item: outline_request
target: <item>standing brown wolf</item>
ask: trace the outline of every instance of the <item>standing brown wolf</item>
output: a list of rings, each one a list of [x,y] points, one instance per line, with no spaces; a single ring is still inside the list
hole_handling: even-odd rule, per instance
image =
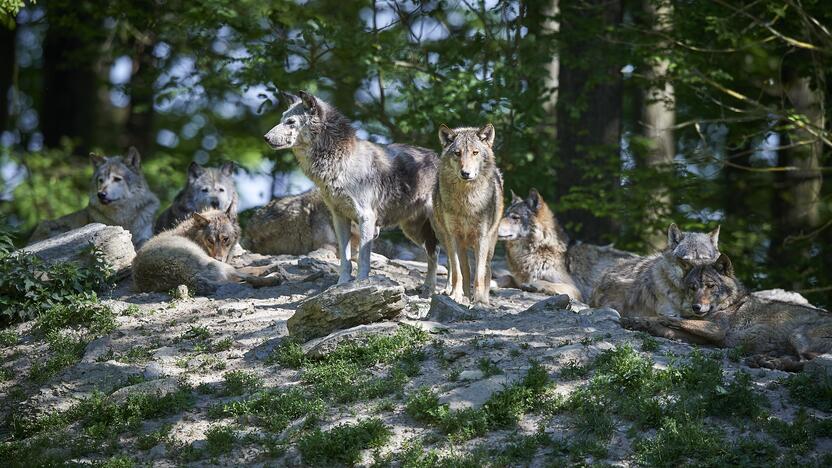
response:
[[[131,233],[133,245],[139,247],[152,236],[153,217],[159,206],[159,200],[150,190],[141,169],[141,157],[136,147],[130,147],[125,157],[117,156],[108,158],[94,154],[89,154],[95,171],[89,187],[89,204],[83,209],[55,220],[45,221],[39,224],[29,239],[30,244],[91,223],[99,223],[123,227]]]
[[[409,239],[425,248],[428,258],[428,269],[422,293],[426,295],[431,294],[435,286],[437,255],[437,239],[429,220],[432,214],[432,192],[439,160],[435,153],[426,149],[401,144],[379,145],[358,138],[349,120],[329,104],[308,93],[301,92],[301,98],[283,93],[281,97],[289,102],[289,108],[284,113],[279,123],[263,137],[274,150],[292,148],[302,171],[316,184],[331,214],[339,247],[340,266],[339,283],[351,281],[350,242],[351,221],[357,223],[360,237],[358,280],[369,277],[372,242],[382,227],[398,225]]]
[[[157,291],[166,292],[183,283],[198,294],[211,294],[222,284],[245,282],[254,286],[268,286],[280,284],[282,277],[262,277],[257,275],[271,271],[268,267],[258,268],[237,269],[226,263],[231,250],[238,240],[240,231],[236,221],[230,217],[230,207],[227,211],[209,210],[193,214],[173,229],[165,231],[149,240],[137,253],[132,265],[134,288],[141,292]]]
[[[629,327],[646,330],[655,335],[724,347],[740,347],[743,351],[752,354],[746,361],[752,366],[794,371],[802,369],[806,361],[832,350],[832,316],[826,311],[807,305],[766,299],[759,295],[748,293],[735,277],[730,259],[723,253],[714,264],[693,267],[684,279],[685,301],[687,306],[681,310],[682,318],[668,317],[638,317],[622,321]]]
[[[686,272],[693,266],[712,263],[719,257],[718,243],[719,227],[710,233],[682,232],[675,224],[671,224],[668,230],[668,247],[660,253],[623,262],[605,273],[591,297],[589,304],[596,307],[605,306],[616,309],[624,316],[647,315],[657,315],[678,316],[682,306],[683,290],[682,281]]]
[[[503,204],[503,186],[502,177],[497,167],[492,148],[495,137],[494,127],[490,124],[478,129],[469,127],[450,129],[443,124],[439,129],[439,137],[442,147],[438,177],[433,193],[434,213],[434,224],[448,252],[449,285],[446,291],[454,300],[461,302],[463,293],[475,303],[488,304],[492,261]],[[469,267],[467,251],[470,247],[474,253],[474,275],[473,294],[471,290],[471,271]]]
[[[188,168],[186,185],[176,196],[171,206],[164,210],[159,216],[154,226],[154,233],[158,233],[164,230],[172,228],[196,212],[211,209],[226,211],[230,210],[230,215],[236,219],[237,213],[238,197],[233,178],[235,164],[228,162],[217,168],[205,168],[193,161]]]

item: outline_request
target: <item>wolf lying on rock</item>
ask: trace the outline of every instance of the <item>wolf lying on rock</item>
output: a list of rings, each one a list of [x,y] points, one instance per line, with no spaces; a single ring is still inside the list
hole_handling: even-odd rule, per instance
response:
[[[629,328],[641,329],[655,335],[701,344],[707,344],[723,347],[739,347],[743,352],[751,353],[746,362],[753,367],[763,367],[791,371],[800,371],[808,360],[832,351],[832,316],[827,311],[798,303],[769,300],[748,292],[735,277],[730,259],[723,253],[714,264],[693,267],[684,280],[685,302],[688,307],[681,309],[682,317],[635,317],[622,319],[622,323]]]
[[[155,236],[138,251],[133,262],[133,278],[134,288],[140,292],[166,292],[182,284],[198,294],[212,294],[219,285],[244,282],[256,287],[279,285],[284,278],[282,275],[263,277],[257,275],[272,272],[271,267],[252,267],[244,269],[238,269],[226,263],[231,250],[239,238],[239,228],[231,216],[229,207],[226,211],[210,210],[194,214],[174,228]]]

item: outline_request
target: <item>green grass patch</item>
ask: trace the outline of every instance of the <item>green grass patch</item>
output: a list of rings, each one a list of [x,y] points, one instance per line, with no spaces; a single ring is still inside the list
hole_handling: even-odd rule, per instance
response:
[[[560,377],[565,380],[572,380],[581,379],[589,375],[591,369],[591,365],[582,365],[578,360],[572,360],[567,362],[560,371]]]
[[[213,426],[206,431],[206,452],[211,456],[217,456],[231,451],[238,438],[233,429],[229,426]]]
[[[272,365],[277,364],[283,367],[295,369],[301,368],[307,361],[300,344],[291,340],[285,340],[266,358],[265,363],[268,365]]]
[[[123,363],[134,364],[144,363],[150,360],[153,355],[153,350],[145,346],[133,346],[126,352],[116,357],[116,360]]]
[[[289,390],[274,389],[259,392],[247,399],[214,406],[209,409],[209,417],[216,419],[224,417],[242,417],[249,418],[254,424],[272,432],[280,433],[293,421],[306,415],[309,422],[315,421],[324,412],[325,406],[323,400],[309,395],[300,388],[293,388]]]
[[[35,323],[37,328],[41,333],[46,334],[67,327],[85,326],[91,334],[98,336],[106,334],[115,329],[115,316],[111,308],[99,302],[97,295],[93,292],[85,292],[80,294],[69,296],[63,301],[42,312],[38,315]]]
[[[255,391],[261,387],[263,382],[261,378],[250,372],[240,370],[225,372],[223,384],[224,389],[223,393],[226,395],[241,395],[245,393],[250,393]]]
[[[46,337],[50,355],[46,360],[38,360],[33,363],[29,373],[29,378],[36,383],[43,383],[62,370],[78,362],[83,355],[87,343],[84,339],[63,334],[56,330],[50,332]]]
[[[799,373],[782,380],[781,383],[787,388],[790,398],[797,403],[803,405],[815,408],[827,412],[832,411],[832,379],[828,376],[821,376],[811,375],[807,373]]]
[[[139,435],[136,442],[136,447],[140,450],[148,450],[161,443],[168,441],[168,437],[173,426],[170,424],[166,424],[157,430],[146,434]]]
[[[20,335],[14,330],[8,329],[6,330],[0,331],[0,346],[7,347],[13,346],[17,344],[20,339]]]
[[[305,435],[299,440],[298,447],[306,464],[316,466],[330,466],[338,464],[355,465],[360,459],[360,454],[362,450],[382,447],[390,439],[391,431],[378,419],[367,419],[354,424],[345,424],[339,425],[327,431],[317,429]]]

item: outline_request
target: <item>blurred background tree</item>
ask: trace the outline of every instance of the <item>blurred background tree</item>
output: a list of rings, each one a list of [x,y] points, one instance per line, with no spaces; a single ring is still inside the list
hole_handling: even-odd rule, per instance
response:
[[[376,142],[402,141],[437,149],[437,125],[471,125],[491,121],[497,128],[497,154],[508,188],[522,194],[536,186],[552,205],[574,239],[603,243],[644,253],[664,246],[666,226],[673,220],[685,229],[705,230],[722,224],[721,248],[731,255],[742,279],[752,287],[787,287],[806,293],[816,303],[829,306],[832,272],[832,213],[827,178],[832,140],[827,109],[832,48],[832,11],[824,0],[443,0],[439,1],[117,0],[40,0],[36,3],[0,0],[0,216],[24,238],[38,220],[59,216],[84,206],[90,169],[88,151],[118,154],[131,144],[140,149],[151,188],[167,203],[184,181],[184,168],[192,161],[212,165],[231,159],[246,169],[237,182],[247,207],[294,189],[286,180],[295,165],[290,152],[270,152],[261,139],[283,112],[275,98],[277,91],[307,89],[332,102],[354,121],[360,135]]]

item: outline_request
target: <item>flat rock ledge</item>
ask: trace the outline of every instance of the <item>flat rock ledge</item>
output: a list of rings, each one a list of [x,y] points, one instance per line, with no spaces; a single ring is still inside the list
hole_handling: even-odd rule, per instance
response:
[[[400,314],[406,306],[406,299],[404,287],[386,278],[377,277],[334,286],[300,303],[294,315],[288,319],[287,328],[290,336],[304,343],[314,338],[325,336],[336,330],[348,328],[392,318]]]
[[[110,226],[99,223],[93,223],[32,244],[21,249],[33,254],[48,263],[71,262],[84,265],[89,263],[93,258],[91,254],[91,247],[99,251],[105,264],[113,271],[117,279],[121,279],[129,274],[132,262],[136,254],[132,241],[130,232],[119,226]]]

